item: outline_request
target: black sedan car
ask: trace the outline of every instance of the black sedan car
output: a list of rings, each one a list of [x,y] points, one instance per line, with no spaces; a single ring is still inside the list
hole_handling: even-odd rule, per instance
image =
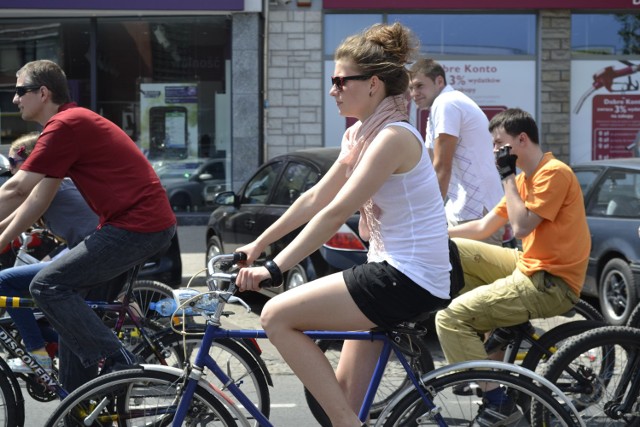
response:
[[[162,166],[156,170],[167,193],[171,205],[174,211],[191,211],[204,210],[211,206],[213,201],[213,196],[217,193],[227,189],[226,182],[226,161],[224,158],[210,159],[200,163],[195,170],[184,173],[181,167],[190,163],[178,162]]]
[[[582,188],[592,244],[583,295],[598,297],[602,314],[608,322],[617,325],[625,324],[630,314],[638,303],[640,294],[640,158],[593,161],[572,166]]]
[[[257,171],[242,187],[238,194],[231,192],[224,192],[217,195],[215,203],[222,205],[211,213],[207,228],[207,260],[220,253],[229,253],[246,244],[251,242],[282,215],[299,196],[318,182],[336,160],[339,152],[338,148],[323,148],[298,151],[275,157],[262,166]],[[366,261],[367,246],[360,238],[357,231],[359,216],[355,213],[338,231],[335,235],[318,250],[285,273],[284,287],[265,289],[264,293],[271,296],[322,276],[348,268]],[[274,257],[295,237],[300,230],[296,230],[268,247],[258,264]]]

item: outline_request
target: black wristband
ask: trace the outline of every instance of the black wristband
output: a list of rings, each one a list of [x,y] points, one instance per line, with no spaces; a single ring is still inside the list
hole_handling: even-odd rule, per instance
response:
[[[275,287],[282,285],[283,281],[283,276],[281,270],[273,260],[269,260],[265,262],[264,266],[268,271],[271,277],[272,285]]]

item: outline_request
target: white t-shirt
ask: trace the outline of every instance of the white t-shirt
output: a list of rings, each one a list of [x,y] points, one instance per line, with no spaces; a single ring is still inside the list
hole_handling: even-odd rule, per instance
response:
[[[485,114],[474,101],[464,94],[447,85],[435,100],[431,108],[426,131],[426,143],[428,148],[433,149],[435,138],[443,133],[457,137],[458,141],[453,160],[451,177],[447,194],[448,200],[445,206],[447,217],[456,221],[467,221],[483,217],[485,212],[491,211],[503,197],[503,190],[495,164],[492,145],[492,137],[488,130],[489,122]]]
[[[372,201],[379,209],[378,221],[380,238],[371,238],[368,256],[368,260],[372,262],[386,261],[436,297],[448,299],[450,289],[447,224],[436,175],[420,134],[412,125],[404,122],[396,122],[386,126],[399,126],[412,131],[423,148],[420,162],[411,170],[401,174],[393,174],[372,197]]]

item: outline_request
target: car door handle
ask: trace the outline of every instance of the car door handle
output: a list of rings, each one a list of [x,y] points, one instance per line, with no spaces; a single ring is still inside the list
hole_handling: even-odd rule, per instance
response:
[[[245,220],[244,224],[246,228],[251,229],[254,227],[255,223],[256,222],[252,219],[247,219],[249,220]]]

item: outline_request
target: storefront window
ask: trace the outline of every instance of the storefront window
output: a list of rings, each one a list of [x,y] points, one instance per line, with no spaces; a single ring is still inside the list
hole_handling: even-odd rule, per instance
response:
[[[531,112],[536,112],[536,59],[537,21],[535,13],[521,14],[473,14],[469,13],[449,14],[426,13],[388,14],[350,14],[326,13],[324,22],[325,46],[324,79],[324,133],[327,146],[339,146],[345,129],[353,123],[353,119],[340,116],[334,100],[330,95],[330,77],[334,71],[333,52],[344,38],[375,23],[390,23],[399,22],[411,29],[420,39],[422,56],[435,58],[445,68],[447,84],[471,97],[490,118],[509,107],[517,106]],[[424,134],[428,112],[424,110],[417,110],[414,103],[408,102],[410,121]]]
[[[412,29],[420,38],[422,45],[422,52],[427,55],[535,55],[536,41],[536,18],[534,14],[390,14],[387,18],[388,22],[400,22]]]
[[[206,194],[225,189],[230,181],[231,97],[229,76],[230,62],[230,20],[225,16],[200,16],[196,17],[86,18],[51,22],[44,20],[0,20],[0,134],[5,145],[26,132],[39,129],[39,125],[22,121],[16,107],[12,103],[16,72],[24,63],[37,59],[52,59],[66,71],[72,97],[81,106],[92,109],[120,126],[145,153],[154,166],[166,173],[167,187],[177,188],[172,205],[179,210],[201,210],[207,207]],[[185,185],[176,185],[181,180]]]
[[[571,41],[572,51],[577,54],[604,55],[632,55],[640,53],[640,16],[636,14],[573,14],[571,21]]]

